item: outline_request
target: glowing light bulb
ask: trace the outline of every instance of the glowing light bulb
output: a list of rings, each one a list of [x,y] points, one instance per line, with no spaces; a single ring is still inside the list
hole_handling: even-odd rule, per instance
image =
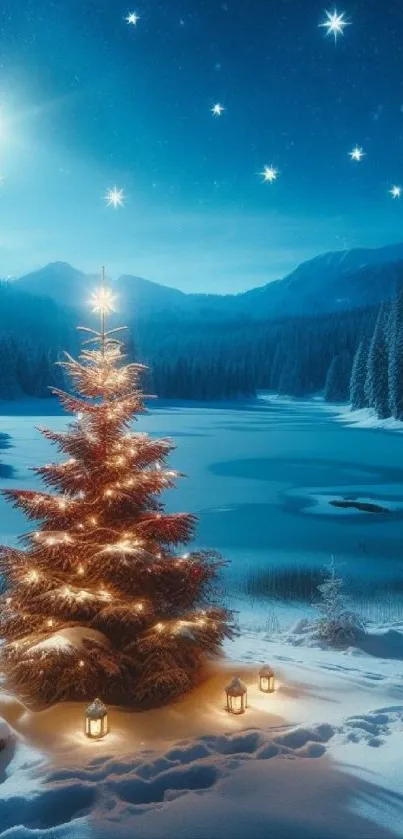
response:
[[[85,662],[82,660],[81,659],[78,663],[78,665],[81,669],[82,668],[85,666]]]
[[[47,626],[50,627],[52,627],[54,625],[54,621],[51,619],[50,618],[47,622]]]
[[[80,565],[77,570],[77,573],[80,575],[84,575],[85,571],[84,567],[81,565]]]

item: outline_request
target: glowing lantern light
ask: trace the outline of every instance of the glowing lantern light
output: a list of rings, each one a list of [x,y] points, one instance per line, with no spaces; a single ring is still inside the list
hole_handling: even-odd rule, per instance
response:
[[[259,672],[259,686],[261,691],[267,693],[273,693],[275,690],[275,675],[273,669],[268,665],[263,665]]]
[[[234,677],[225,690],[227,698],[227,712],[234,714],[240,714],[244,713],[247,706],[247,690],[246,686],[238,677]]]
[[[92,739],[102,739],[108,732],[108,724],[107,709],[100,699],[96,698],[86,709],[85,720],[85,732],[87,736]]]

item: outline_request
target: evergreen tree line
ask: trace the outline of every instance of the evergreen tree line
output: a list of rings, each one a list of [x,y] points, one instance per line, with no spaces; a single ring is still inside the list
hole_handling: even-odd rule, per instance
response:
[[[19,342],[12,336],[6,335],[0,335],[0,399],[11,400],[23,396],[45,398],[51,396],[50,387],[64,387],[64,379],[61,369],[56,363],[60,357],[56,349],[50,349],[45,346],[40,347],[28,340]]]
[[[369,407],[375,410],[379,418],[393,417],[399,420],[403,419],[403,284],[394,299],[381,304],[371,335],[362,335],[354,357],[350,385],[350,402],[353,410]]]
[[[284,395],[302,396],[323,391],[328,401],[347,401],[354,358],[361,336],[369,336],[373,330],[377,315],[376,307],[317,316],[290,318],[277,321],[241,321],[218,324],[142,322],[133,325],[132,332],[138,355],[151,368],[150,388],[162,398],[229,399],[254,395],[258,390],[272,390]]]
[[[348,401],[349,395],[354,408],[373,407],[381,417],[390,416],[403,418],[403,395],[398,375],[403,361],[403,291],[395,299],[379,306],[314,316],[302,316],[275,320],[253,320],[249,317],[239,317],[218,322],[196,317],[151,316],[129,323],[127,351],[130,359],[144,362],[150,369],[146,382],[147,391],[168,399],[214,400],[252,397],[260,390],[272,390],[285,395],[302,396],[323,391],[328,401]],[[51,386],[64,387],[61,368],[55,365],[65,350],[77,354],[79,339],[75,327],[83,316],[58,306],[51,300],[35,297],[20,291],[9,283],[0,283],[0,400],[26,396],[49,397]]]
[[[291,318],[276,321],[240,319],[219,324],[196,321],[145,320],[134,323],[129,329],[126,351],[130,360],[141,361],[150,368],[145,383],[146,392],[168,399],[220,400],[252,397],[260,390],[271,390],[284,394],[298,396],[323,391],[329,401],[343,401],[348,399],[353,367],[355,381],[363,364],[367,365],[366,347],[370,345],[377,321],[378,309],[370,308],[318,316]],[[22,337],[0,330],[0,399],[8,399],[26,396],[49,397],[51,386],[64,387],[61,368],[54,363],[62,358],[64,349],[77,353],[77,335],[72,326],[63,333],[64,346],[56,334],[43,323],[41,334],[32,333]]]

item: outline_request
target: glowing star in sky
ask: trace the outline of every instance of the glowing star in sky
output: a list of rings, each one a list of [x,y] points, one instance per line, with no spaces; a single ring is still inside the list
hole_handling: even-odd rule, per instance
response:
[[[138,14],[134,12],[131,13],[130,12],[126,18],[126,22],[130,25],[136,25],[140,18]]]
[[[112,189],[108,190],[107,195],[106,193],[105,199],[107,202],[107,206],[112,206],[115,208],[124,206],[124,194],[123,190],[118,190],[116,186]]]
[[[327,29],[326,35],[333,35],[336,43],[338,35],[344,35],[344,27],[350,25],[349,21],[345,20],[345,12],[339,14],[336,9],[332,12],[326,11],[327,20],[319,25],[319,27],[323,27]]]
[[[402,191],[402,187],[397,185],[394,185],[389,191],[389,193],[392,197],[394,199],[400,199],[401,197]]]
[[[225,109],[224,106],[219,103],[217,103],[211,108],[211,112],[214,116],[219,117],[221,116]]]
[[[273,183],[277,178],[279,173],[278,172],[273,166],[268,166],[266,165],[261,173],[260,173],[264,181],[264,182]]]
[[[352,161],[355,161],[360,162],[365,155],[365,152],[364,152],[362,147],[360,147],[356,146],[350,153],[349,151],[349,155]]]
[[[109,289],[101,288],[92,293],[90,303],[93,307],[92,310],[94,313],[107,314],[114,312],[115,297]]]

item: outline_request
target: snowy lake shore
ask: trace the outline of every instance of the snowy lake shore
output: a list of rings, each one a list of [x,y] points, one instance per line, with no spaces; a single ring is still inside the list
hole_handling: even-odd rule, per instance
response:
[[[400,573],[403,488],[400,481],[400,435],[345,427],[317,402],[275,403],[261,402],[236,406],[158,405],[137,424],[140,430],[176,439],[175,467],[189,475],[166,500],[172,510],[188,509],[201,517],[197,544],[218,548],[230,562],[225,583],[228,596],[239,613],[240,637],[225,646],[226,658],[205,684],[181,701],[159,711],[136,715],[110,708],[111,734],[99,744],[87,741],[83,732],[84,705],[64,705],[38,713],[27,710],[3,688],[0,692],[0,714],[10,726],[11,739],[0,755],[0,839],[227,839],[390,839],[403,835],[403,785],[401,767],[403,740],[403,623],[370,627],[366,646],[336,652],[312,645],[303,633],[290,629],[308,610],[299,604],[279,604],[275,608],[281,633],[273,630],[272,605],[240,596],[238,583],[251,569],[303,563],[322,568],[332,553],[352,571],[375,585]],[[9,435],[0,460],[10,471],[0,476],[0,486],[36,487],[36,478],[28,468],[55,457],[50,447],[34,429],[38,424],[62,429],[67,418],[60,414],[45,416],[32,409],[24,415],[2,414],[0,432]],[[328,508],[327,499],[348,493],[396,505],[390,519]],[[230,717],[224,709],[224,686],[233,674],[241,674],[249,686],[249,708],[243,717]],[[22,517],[0,500],[0,539],[11,544],[28,527]],[[261,695],[257,688],[257,670],[265,660],[275,668],[279,686],[274,696]]]

